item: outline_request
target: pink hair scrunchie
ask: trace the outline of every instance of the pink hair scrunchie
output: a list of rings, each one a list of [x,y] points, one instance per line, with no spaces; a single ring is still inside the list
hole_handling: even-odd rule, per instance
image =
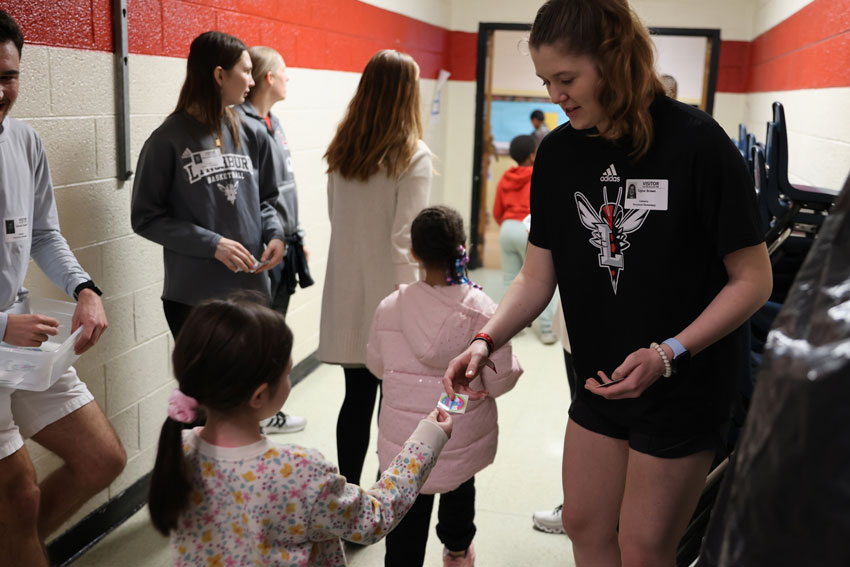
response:
[[[198,404],[197,400],[191,397],[186,395],[178,389],[174,389],[170,395],[168,401],[168,415],[172,420],[183,423],[190,423],[194,421],[197,415],[196,408]]]

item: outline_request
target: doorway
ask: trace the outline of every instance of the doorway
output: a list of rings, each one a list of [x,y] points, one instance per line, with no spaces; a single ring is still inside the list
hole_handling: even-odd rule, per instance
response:
[[[528,24],[481,22],[479,26],[477,50],[475,136],[469,251],[471,268],[500,268],[498,226],[491,216],[496,186],[504,171],[515,165],[507,154],[508,144],[514,136],[531,133],[530,113],[534,110],[543,110],[547,126],[552,129],[567,120],[561,109],[550,102],[547,92],[535,74],[525,43],[530,29]],[[656,47],[656,64],[659,74],[672,75],[678,84],[677,99],[712,114],[716,87],[720,44],[720,29],[649,28]]]

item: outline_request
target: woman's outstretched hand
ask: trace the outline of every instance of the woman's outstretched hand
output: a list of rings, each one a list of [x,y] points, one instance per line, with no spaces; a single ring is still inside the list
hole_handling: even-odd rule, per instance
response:
[[[472,342],[466,350],[450,362],[442,380],[444,389],[452,401],[457,393],[468,394],[471,399],[484,399],[489,395],[487,391],[472,390],[469,385],[479,374],[482,368],[488,360],[488,349],[484,341],[477,340]]]
[[[609,399],[637,398],[658,379],[663,375],[665,369],[663,361],[657,352],[652,348],[641,348],[627,356],[623,363],[613,371],[610,378],[601,370],[597,374],[602,380],[602,384],[594,378],[588,378],[585,383],[585,388],[593,393]],[[617,383],[609,386],[604,385],[613,381]]]

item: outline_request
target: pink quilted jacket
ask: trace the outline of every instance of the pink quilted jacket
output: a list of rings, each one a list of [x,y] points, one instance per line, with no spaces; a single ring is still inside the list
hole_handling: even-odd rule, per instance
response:
[[[422,417],[434,408],[443,392],[441,379],[450,360],[465,350],[470,340],[486,323],[495,311],[496,305],[483,291],[464,285],[434,287],[422,281],[401,287],[382,301],[374,316],[367,348],[367,366],[374,375],[383,380],[383,399],[380,412],[378,447],[380,467],[385,468],[399,451]],[[508,343],[491,356],[498,373],[485,368],[482,375],[472,383],[473,389],[487,389],[492,397],[479,401],[471,401],[464,414],[452,414],[454,422],[453,434],[421,492],[431,494],[451,491],[494,461],[498,440],[497,408],[494,398],[513,388],[522,370]]]

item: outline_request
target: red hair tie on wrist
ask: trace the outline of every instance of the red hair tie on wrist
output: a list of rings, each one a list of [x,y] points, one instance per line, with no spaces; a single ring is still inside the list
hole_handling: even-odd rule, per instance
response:
[[[474,336],[474,338],[470,341],[470,345],[477,340],[482,340],[486,343],[488,350],[488,358],[495,349],[495,345],[493,340],[488,334],[481,332]]]

